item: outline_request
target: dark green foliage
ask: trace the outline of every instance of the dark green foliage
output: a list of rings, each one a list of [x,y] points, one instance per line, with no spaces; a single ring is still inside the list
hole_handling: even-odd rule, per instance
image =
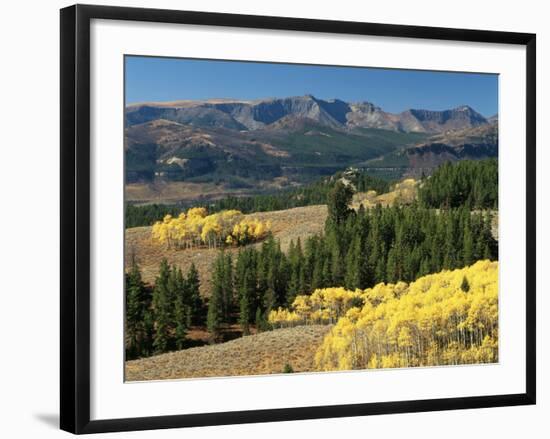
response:
[[[125,152],[125,160],[126,182],[128,183],[144,181],[151,181],[154,177],[158,149],[156,144],[148,143],[134,143],[131,148],[127,148]]]
[[[173,293],[170,291],[171,281],[171,270],[165,258],[161,261],[159,273],[155,281],[155,286],[153,292],[153,306],[155,325],[155,332],[153,346],[156,353],[161,353],[168,350],[170,337],[169,332],[169,324],[170,326],[172,304],[169,300]]]
[[[314,167],[320,168],[334,166],[341,168],[360,162],[378,157],[405,145],[417,142],[427,136],[419,133],[402,133],[386,130],[370,128],[359,129],[354,132],[346,133],[326,126],[320,127],[315,124],[304,126],[302,130],[295,130],[284,136],[272,136],[271,143],[280,148],[287,151],[291,154],[289,158],[285,160],[290,166],[296,167],[303,173]]]
[[[262,194],[245,197],[235,197],[229,196],[225,198],[211,203],[200,204],[161,205],[157,204],[138,206],[127,204],[125,214],[125,228],[153,225],[154,222],[161,220],[168,214],[175,216],[190,207],[206,207],[210,213],[226,210],[235,209],[245,213],[275,211],[311,205],[326,204],[328,195],[342,175],[341,172],[329,177],[324,178],[299,188],[285,189],[273,194]],[[358,171],[349,178],[352,184],[360,191],[376,190],[378,194],[389,191],[389,182],[372,176],[362,171]]]
[[[175,217],[181,213],[182,208],[174,205],[154,204],[149,205],[137,206],[127,203],[125,211],[125,227],[128,228],[152,225],[157,221],[162,219],[169,214]]]
[[[328,217],[330,221],[337,225],[342,224],[347,218],[351,210],[349,206],[353,196],[353,191],[351,187],[340,181],[338,181],[332,190],[329,192],[327,201],[328,209]]]
[[[311,237],[305,242],[305,250],[302,254],[296,250],[296,245],[291,243],[287,257],[290,270],[287,288],[287,306],[297,294],[310,294],[314,289],[343,285],[350,289],[370,287],[380,282],[412,281],[421,276],[446,269],[460,268],[481,259],[498,260],[498,243],[490,232],[491,215],[486,212],[472,212],[464,208],[439,211],[414,205],[410,206],[378,208],[360,211],[356,214],[350,214],[346,221],[338,226],[328,219],[324,234]]]
[[[235,287],[238,295],[239,307],[239,323],[245,336],[249,334],[250,324],[255,316],[255,312],[261,303],[261,293],[258,288],[258,273],[257,268],[258,252],[251,248],[239,252],[237,259],[235,271]]]
[[[151,294],[150,289],[146,287],[142,280],[141,273],[135,260],[133,260],[131,269],[126,275],[126,319],[125,323],[126,327],[126,359],[133,359],[149,354],[151,348],[152,336],[152,332],[149,326],[149,308],[151,304]]]
[[[188,286],[183,276],[181,269],[172,269],[172,275],[174,278],[174,316],[173,321],[176,327],[175,330],[175,340],[177,349],[182,349],[184,346],[188,327],[190,326],[191,316],[191,301],[189,293],[190,293]]]
[[[225,289],[224,281],[226,280],[225,267],[226,259],[224,253],[220,252],[214,263],[213,269],[211,290],[208,303],[207,322],[207,329],[210,334],[211,339],[214,343],[219,339],[220,333],[220,329],[224,319],[224,311],[225,307],[224,303]]]
[[[266,316],[267,312],[262,312],[261,308],[258,307],[256,311],[255,323],[257,332],[263,332],[271,329],[271,327]]]
[[[250,333],[252,324],[259,331],[269,330],[268,315],[273,308],[290,306],[298,294],[310,294],[317,288],[344,286],[349,289],[365,289],[381,282],[413,281],[426,274],[467,266],[480,259],[498,260],[498,243],[493,236],[491,208],[496,206],[483,204],[493,196],[465,197],[448,189],[443,208],[428,207],[425,200],[405,206],[361,208],[356,212],[348,207],[353,194],[352,187],[364,184],[348,171],[344,177],[354,181],[346,185],[340,182],[327,183],[328,215],[323,233],[290,243],[286,255],[281,249],[280,243],[271,234],[260,245],[242,248],[234,260],[229,253],[220,252],[212,267],[212,282],[206,318],[206,326],[214,343],[222,340],[222,326],[238,321],[245,336]],[[142,282],[138,266],[134,263],[126,275],[126,354],[129,359],[186,347],[186,334],[190,325],[205,325],[204,307],[199,294],[199,275],[193,264],[185,277],[179,268],[172,267],[163,259],[152,293]],[[492,160],[466,165],[465,176],[458,185],[464,189],[478,185],[479,174],[491,175]],[[445,164],[435,180],[444,185],[456,178],[453,166]],[[465,276],[460,288],[467,293],[471,287]],[[424,188],[432,184],[432,177],[424,179]],[[484,201],[473,210],[477,199]],[[462,200],[464,205],[454,206]]]
[[[466,276],[464,276],[461,285],[461,290],[465,292],[469,292],[470,288],[470,285],[468,280]]]
[[[286,363],[284,367],[282,372],[285,373],[294,373],[294,371],[292,367],[289,363]]]
[[[222,281],[222,297],[223,317],[226,322],[229,321],[229,318],[232,311],[233,303],[233,264],[231,255],[229,253],[224,255],[222,251],[223,264]]]
[[[424,206],[438,208],[456,208],[462,206],[472,209],[498,208],[498,162],[496,158],[477,161],[471,161],[465,160],[452,164],[448,162],[440,166],[430,177],[425,179],[418,192],[419,199]]]
[[[200,284],[199,275],[194,263],[192,263],[187,275],[186,279],[186,283],[188,291],[189,305],[191,309],[191,320],[188,325],[192,324],[197,325],[202,324],[204,318],[203,311],[203,304],[202,299],[200,295]]]
[[[134,262],[126,275],[126,359],[131,359],[168,351],[175,348],[180,349],[185,348],[187,341],[186,336],[190,325],[203,323],[202,301],[199,294],[200,285],[196,268],[192,265],[186,277],[182,273],[181,269],[171,265],[163,258],[159,268],[159,273],[152,289],[142,283],[138,265]]]

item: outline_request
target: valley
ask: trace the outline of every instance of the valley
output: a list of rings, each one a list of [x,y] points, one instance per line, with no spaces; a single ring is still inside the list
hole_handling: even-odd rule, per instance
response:
[[[296,97],[250,101],[216,100],[134,104],[127,107],[125,136],[126,176],[126,201],[137,204],[211,201],[227,196],[244,196],[269,193],[307,184],[351,166],[367,170],[373,175],[396,180],[404,176],[419,177],[422,173],[429,174],[437,166],[446,161],[494,157],[498,155],[497,121],[486,119],[468,106],[442,111],[408,110],[398,114],[389,113],[370,103],[347,103],[338,99],[327,101],[307,95]]]
[[[215,99],[127,104],[125,130],[125,195],[126,347],[125,380],[133,381],[480,363],[498,361],[498,117],[487,118],[465,104],[448,110],[409,109],[395,114],[368,102],[349,102],[307,95],[253,100]]]

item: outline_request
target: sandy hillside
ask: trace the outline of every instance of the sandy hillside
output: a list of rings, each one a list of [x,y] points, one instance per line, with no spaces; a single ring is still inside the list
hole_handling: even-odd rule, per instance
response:
[[[142,359],[125,362],[126,381],[135,381],[200,377],[249,375],[281,373],[286,364],[290,364],[295,372],[314,371],[314,356],[325,335],[330,329],[330,325],[314,325],[274,330],[244,337],[221,344],[192,348]]]
[[[207,294],[211,267],[219,250],[204,248],[177,250],[168,249],[163,245],[153,242],[151,238],[151,227],[138,227],[126,230],[126,243],[125,250],[127,266],[131,261],[131,257],[134,253],[141,268],[144,281],[151,283],[157,274],[160,261],[164,256],[172,264],[179,266],[185,273],[189,268],[193,261],[197,267],[201,281],[201,293]],[[276,239],[281,240],[282,250],[286,251],[291,240],[295,241],[299,237],[304,241],[307,237],[322,231],[324,226],[327,213],[327,207],[323,205],[302,207],[280,211],[257,213],[246,215],[266,221],[270,221],[272,225],[271,229]],[[238,253],[238,248],[230,248],[227,250],[233,253]]]

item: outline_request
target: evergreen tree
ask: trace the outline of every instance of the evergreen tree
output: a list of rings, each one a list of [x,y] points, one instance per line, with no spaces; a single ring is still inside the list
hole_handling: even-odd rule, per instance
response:
[[[224,279],[224,270],[225,258],[224,254],[220,252],[214,263],[211,290],[208,303],[207,322],[207,328],[212,342],[217,342],[220,337],[220,331],[223,320],[224,305],[223,300],[224,289],[223,285]]]
[[[375,268],[375,283],[381,282],[385,282],[388,278],[387,277],[386,264],[387,266],[385,251],[385,242],[380,243],[378,254],[377,252],[376,255],[378,255],[374,258]]]
[[[294,371],[292,367],[289,363],[284,364],[283,373],[294,373]]]
[[[189,327],[193,324],[197,325],[202,323],[204,317],[202,313],[203,303],[200,294],[200,283],[199,276],[198,272],[194,263],[192,263],[190,268],[187,274],[186,281],[186,285],[188,292],[191,320],[188,325]]]
[[[156,279],[153,294],[153,303],[155,326],[155,331],[153,345],[155,353],[162,353],[168,350],[170,339],[169,333],[170,317],[170,309],[172,304],[169,299],[171,295],[169,290],[171,271],[166,259],[162,259],[160,266],[159,273]]]
[[[389,249],[386,267],[386,277],[388,282],[393,283],[397,282],[399,280],[398,275],[398,265],[395,247]]]
[[[226,254],[223,258],[222,291],[223,303],[223,313],[225,322],[229,321],[229,317],[232,310],[233,302],[233,265],[232,258],[230,254]]]
[[[368,277],[368,265],[360,235],[358,234],[354,236],[354,237],[346,258],[346,268],[345,285],[347,289],[354,290],[357,288],[363,289],[367,287]]]
[[[462,253],[463,257],[463,265],[467,266],[471,265],[474,261],[474,242],[471,230],[470,222],[469,220],[464,224],[463,241],[463,249]]]
[[[184,347],[186,338],[187,330],[190,325],[191,315],[191,310],[189,292],[187,285],[180,268],[176,269],[174,267],[173,272],[175,275],[175,287],[176,285],[175,294],[174,312],[175,338],[177,349],[181,349]]]
[[[154,312],[151,306],[144,310],[143,324],[145,336],[144,341],[142,345],[142,349],[141,356],[151,356],[154,352],[154,348],[155,322]]]
[[[262,332],[268,330],[270,326],[266,317],[266,313],[263,313],[259,307],[256,310],[255,323],[255,327],[256,325],[257,332]]]
[[[147,337],[144,319],[148,306],[146,298],[146,289],[141,276],[141,272],[134,258],[130,271],[126,275],[126,357],[129,359],[140,357],[146,351]]]
[[[469,292],[470,288],[470,285],[468,280],[466,276],[464,276],[462,280],[461,286],[461,290],[465,292]]]
[[[248,269],[245,269],[241,286],[239,292],[239,301],[240,307],[239,324],[240,324],[244,335],[250,335],[250,328],[249,326],[252,315],[251,310],[253,306],[254,284],[254,280],[252,270]]]
[[[328,220],[337,225],[343,224],[350,212],[349,205],[353,196],[353,191],[350,186],[345,184],[341,181],[338,181],[330,192],[327,199],[328,211]]]

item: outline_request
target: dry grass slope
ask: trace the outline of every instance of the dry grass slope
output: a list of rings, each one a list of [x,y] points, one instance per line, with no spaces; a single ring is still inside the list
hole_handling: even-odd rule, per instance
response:
[[[196,377],[215,377],[282,373],[285,364],[290,364],[295,372],[315,371],[314,357],[317,350],[331,326],[327,325],[314,325],[275,330],[241,338],[221,344],[192,348],[184,350],[126,362],[125,371],[127,381],[136,381],[191,378]]]
[[[361,204],[366,208],[374,207],[378,204],[385,207],[397,204],[410,204],[417,198],[417,187],[420,182],[413,179],[404,179],[393,186],[390,192],[382,194],[377,194],[376,191],[360,192],[353,195],[352,206],[354,209],[358,209]]]
[[[174,264],[181,268],[185,273],[194,262],[197,267],[201,281],[201,294],[208,295],[211,268],[218,252],[216,249],[201,248],[181,250],[168,249],[164,246],[151,240],[151,227],[138,227],[126,230],[125,260],[128,267],[131,262],[131,257],[133,253],[141,269],[144,281],[152,283],[158,272],[160,261],[165,256],[170,264]],[[271,223],[271,229],[275,238],[280,240],[283,251],[286,251],[291,240],[296,241],[299,236],[303,242],[307,237],[322,231],[327,214],[326,205],[302,207],[281,211],[258,213],[248,215]],[[238,253],[238,248],[230,248],[227,250],[233,253]],[[257,242],[256,246],[262,244]]]

